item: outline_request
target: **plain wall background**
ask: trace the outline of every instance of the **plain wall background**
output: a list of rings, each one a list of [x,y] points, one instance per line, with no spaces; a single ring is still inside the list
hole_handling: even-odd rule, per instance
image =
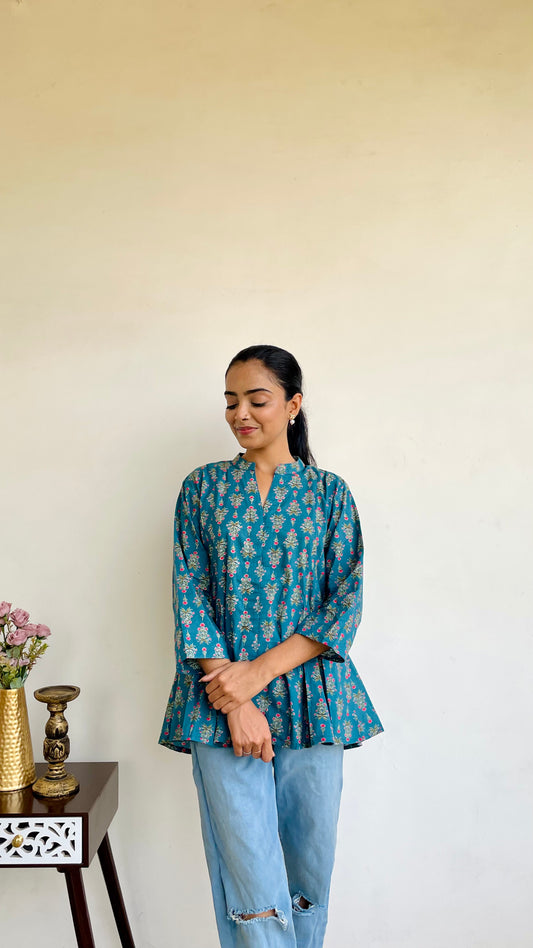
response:
[[[232,354],[246,344],[269,341],[294,351],[304,370],[312,444],[320,465],[347,478],[360,509],[366,552],[364,617],[351,653],[387,730],[346,757],[345,785],[327,948],[524,948],[531,945],[531,589],[532,225],[533,8],[528,0],[283,0],[127,0],[4,0],[0,6],[1,150],[1,595],[52,627],[51,646],[27,683],[35,756],[39,759],[46,713],[31,697],[38,686],[60,682],[80,684],[82,693],[69,712],[72,759],[119,759],[122,797],[110,834],[138,948],[214,948],[216,939],[189,759],[158,747],[157,740],[174,669],[170,585],[173,508],[181,479],[198,464],[235,455],[238,448],[223,420],[223,372]],[[28,870],[1,873],[1,932],[4,943],[71,948],[74,942],[63,877],[52,871]],[[98,948],[119,946],[96,861],[84,875]]]

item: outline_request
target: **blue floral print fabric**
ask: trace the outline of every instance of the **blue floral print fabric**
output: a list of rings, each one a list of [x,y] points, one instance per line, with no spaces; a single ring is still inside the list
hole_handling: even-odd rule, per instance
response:
[[[235,661],[251,660],[297,632],[329,646],[322,654],[275,679],[252,700],[267,717],[274,745],[298,749],[320,743],[338,743],[351,748],[384,730],[359,676],[348,655],[361,618],[363,562],[363,546],[358,513],[348,486],[339,476],[297,460],[277,466],[268,495],[262,506],[253,463],[238,454],[233,460],[207,464],[193,471],[184,481],[176,504],[174,538],[173,602],[175,617],[176,672],[159,741],[173,750],[190,752],[189,741],[232,746],[225,715],[211,707],[200,679],[203,674],[198,659],[226,658]]]

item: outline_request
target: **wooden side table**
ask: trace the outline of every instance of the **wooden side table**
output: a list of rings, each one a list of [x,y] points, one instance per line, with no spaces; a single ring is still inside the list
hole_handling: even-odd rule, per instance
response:
[[[81,869],[89,866],[96,851],[98,855],[122,946],[126,948],[135,948],[124,904],[107,831],[118,807],[118,762],[95,762],[73,763],[69,762],[69,768],[80,781],[80,791],[73,796],[59,800],[48,800],[34,797],[30,786],[20,791],[0,793],[0,868],[43,867],[54,867],[65,876],[76,936],[79,948],[95,948]],[[36,764],[36,777],[46,773],[47,764]]]

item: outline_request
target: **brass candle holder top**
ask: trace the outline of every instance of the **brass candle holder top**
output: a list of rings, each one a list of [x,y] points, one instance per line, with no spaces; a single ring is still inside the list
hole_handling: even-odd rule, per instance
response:
[[[80,694],[80,688],[76,686],[64,685],[58,685],[56,686],[49,686],[39,689],[34,692],[34,696],[38,701],[48,704],[61,704],[65,704],[74,699]]]
[[[76,686],[58,685],[45,687],[35,691],[34,695],[37,700],[46,704],[50,715],[45,728],[46,735],[43,746],[43,753],[48,765],[47,773],[33,784],[33,791],[36,796],[51,798],[65,797],[77,792],[79,788],[79,782],[73,775],[66,772],[65,767],[65,761],[68,757],[70,752],[70,741],[68,735],[68,724],[63,713],[68,702],[74,700],[80,694],[80,688]]]

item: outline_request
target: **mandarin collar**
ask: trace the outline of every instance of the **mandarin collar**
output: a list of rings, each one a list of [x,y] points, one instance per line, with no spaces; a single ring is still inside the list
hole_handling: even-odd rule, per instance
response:
[[[275,468],[274,475],[284,475],[295,472],[300,472],[305,466],[302,460],[298,457],[292,462],[288,462],[280,464]],[[231,462],[234,466],[243,470],[249,470],[255,468],[255,462],[245,459],[242,453],[238,453]]]

